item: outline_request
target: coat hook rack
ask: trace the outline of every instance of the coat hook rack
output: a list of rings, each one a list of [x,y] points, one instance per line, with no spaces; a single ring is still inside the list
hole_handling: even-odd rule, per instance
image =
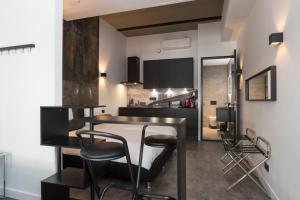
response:
[[[5,52],[5,51],[9,53],[11,51],[13,51],[18,52],[16,51],[22,49],[24,53],[25,48],[26,49],[29,49],[31,52],[32,48],[35,48],[35,44],[26,44],[24,45],[11,46],[5,47],[1,47],[0,50],[2,56],[3,52]]]

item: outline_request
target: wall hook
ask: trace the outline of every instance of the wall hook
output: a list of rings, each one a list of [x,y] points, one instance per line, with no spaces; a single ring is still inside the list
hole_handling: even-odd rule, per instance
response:
[[[35,44],[24,44],[26,45],[22,45],[12,46],[4,47],[0,48],[1,56],[3,53],[3,52],[7,51],[7,54],[10,54],[10,51],[13,50],[15,51],[15,55],[19,49],[22,49],[22,53],[26,52],[25,51],[25,49],[29,49],[29,52],[32,52],[32,49],[35,48]]]

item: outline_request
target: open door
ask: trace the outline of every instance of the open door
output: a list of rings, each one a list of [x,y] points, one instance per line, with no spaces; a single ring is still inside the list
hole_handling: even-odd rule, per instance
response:
[[[203,57],[201,59],[201,124],[201,140],[216,141],[221,141],[220,132],[220,127],[223,123],[217,120],[217,109],[225,107],[230,107],[235,110],[234,115],[232,122],[234,122],[234,126],[230,126],[230,130],[229,130],[234,137],[235,141],[238,136],[239,110],[239,73],[237,61],[236,51],[234,51],[233,55],[225,56]]]

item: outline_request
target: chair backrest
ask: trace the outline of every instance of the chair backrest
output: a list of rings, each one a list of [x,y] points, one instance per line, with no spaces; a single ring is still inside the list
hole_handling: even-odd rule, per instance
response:
[[[260,136],[258,136],[256,140],[256,145],[260,150],[261,151],[264,153],[264,156],[269,158],[271,155],[271,146],[269,142],[270,141],[268,141],[264,138]]]
[[[255,141],[256,137],[256,134],[254,130],[249,128],[246,128],[246,137],[253,143],[257,141]]]
[[[79,130],[75,132],[77,133],[76,134],[79,139],[80,139],[82,147],[83,146],[84,146],[83,140],[82,139],[82,135],[98,136],[114,139],[121,141],[124,145],[124,146],[128,151],[128,147],[127,142],[125,138],[119,135],[114,134],[106,132],[99,131],[83,130]]]

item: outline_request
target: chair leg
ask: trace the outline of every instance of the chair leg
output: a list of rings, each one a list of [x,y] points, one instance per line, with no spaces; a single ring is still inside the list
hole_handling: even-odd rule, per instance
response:
[[[151,182],[147,182],[146,185],[146,186],[149,191],[152,187],[152,183]]]
[[[238,163],[237,164],[244,172],[245,174],[239,179],[228,187],[227,190],[228,191],[230,190],[243,180],[245,178],[248,176],[268,197],[267,191],[261,186],[261,184],[256,181],[255,178],[252,177],[251,173],[257,169],[257,168],[268,160],[268,158],[266,158],[263,160],[250,170],[248,171]]]
[[[228,152],[228,154],[231,159],[231,161],[225,165],[222,169],[223,171],[233,163],[235,162],[233,161],[237,159],[237,157],[232,155]]]
[[[145,137],[146,129],[148,126],[149,125],[144,125],[142,131],[141,141],[140,150],[139,159],[138,168],[137,181],[136,185],[137,191],[139,191],[140,181],[140,177],[142,164],[143,156],[144,144],[145,146],[144,141]]]
[[[103,190],[99,199],[99,200],[103,200],[104,196],[108,189],[114,185],[113,183],[108,185],[107,185]]]
[[[225,163],[225,159],[228,155],[227,151],[221,158],[220,157],[221,162]]]
[[[96,192],[98,198],[100,198],[100,189],[95,178],[92,167],[91,161],[89,161],[85,160],[85,166],[87,167],[87,171],[86,169],[88,175],[91,182],[91,187],[93,187]],[[95,191],[91,190],[91,194],[91,198],[94,198],[94,194],[92,194]]]
[[[137,199],[138,197],[138,192],[137,190],[135,181],[133,173],[131,161],[129,151],[127,146],[126,145],[125,150],[126,157],[129,173],[132,186],[132,189],[133,199]]]
[[[247,154],[242,157],[238,157],[239,160],[236,162],[234,160],[235,163],[228,169],[222,174],[225,175],[230,171],[237,166],[237,163],[239,163],[243,162],[243,160],[247,158],[249,155],[250,154]]]

